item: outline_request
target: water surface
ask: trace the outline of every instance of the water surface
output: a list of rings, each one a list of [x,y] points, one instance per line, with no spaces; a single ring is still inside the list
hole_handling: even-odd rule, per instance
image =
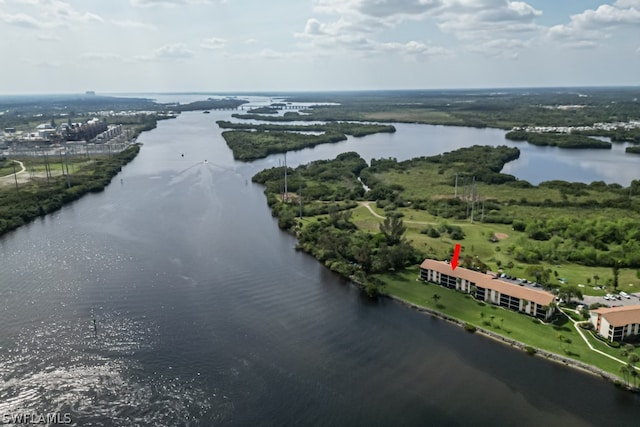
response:
[[[144,148],[103,193],[89,195],[0,239],[0,378],[0,414],[19,410],[71,412],[75,425],[202,425],[568,425],[634,425],[640,415],[639,398],[619,391],[600,379],[537,359],[418,313],[388,300],[371,301],[310,257],[294,250],[295,238],[279,231],[266,205],[261,186],[251,184],[250,177],[264,167],[278,163],[279,155],[248,164],[234,161],[214,121],[229,117],[230,112],[192,113],[159,123],[157,129],[139,136]],[[289,154],[290,165],[355,149],[367,158],[393,155],[401,159],[416,156],[416,143],[424,155],[435,154],[439,143],[452,148],[500,137],[500,131],[454,128],[457,137],[449,137],[445,128],[402,124],[396,134],[359,138]],[[92,318],[97,320],[97,334],[93,333]],[[448,139],[439,142],[439,132]]]

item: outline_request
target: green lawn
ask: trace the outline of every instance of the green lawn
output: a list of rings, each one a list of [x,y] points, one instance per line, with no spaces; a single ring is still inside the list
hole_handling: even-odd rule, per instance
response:
[[[386,292],[418,305],[427,307],[441,312],[460,320],[516,340],[531,346],[553,352],[600,368],[615,375],[619,375],[620,364],[590,350],[566,316],[560,316],[555,324],[544,324],[532,317],[478,301],[468,295],[433,284],[417,281],[418,268],[414,267],[398,273],[377,276],[386,283]],[[608,353],[621,358],[619,349],[609,349]],[[436,304],[433,298],[434,293],[441,297]],[[607,347],[604,343],[598,342],[599,347]]]

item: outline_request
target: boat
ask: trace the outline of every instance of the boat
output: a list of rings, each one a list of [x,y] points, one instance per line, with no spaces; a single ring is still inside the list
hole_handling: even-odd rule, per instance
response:
[[[202,112],[204,113],[202,114],[210,114],[210,111],[206,110]]]

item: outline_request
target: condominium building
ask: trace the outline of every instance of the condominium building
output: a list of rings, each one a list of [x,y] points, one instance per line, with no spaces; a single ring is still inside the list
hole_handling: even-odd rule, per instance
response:
[[[488,274],[459,267],[454,270],[449,263],[426,258],[420,266],[420,276],[423,280],[435,283],[445,287],[472,294],[476,299],[524,313],[547,321],[552,315],[554,310],[553,302],[555,297],[551,293],[526,286],[502,280],[495,274]]]
[[[629,336],[640,334],[640,305],[625,306],[608,308],[599,308],[590,311],[590,320],[598,334],[611,341],[620,341]]]

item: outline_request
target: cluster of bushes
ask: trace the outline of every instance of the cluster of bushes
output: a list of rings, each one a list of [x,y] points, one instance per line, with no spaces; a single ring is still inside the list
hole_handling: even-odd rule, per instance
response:
[[[357,177],[361,170],[367,167],[366,163],[355,151],[339,154],[334,160],[320,160],[294,168],[287,168],[288,182],[288,190],[296,192],[301,191],[305,207],[311,201],[331,201],[360,199],[364,194],[364,190],[361,184],[357,181]],[[282,194],[284,190],[284,166],[263,170],[252,177],[252,181],[265,185],[265,193],[271,206],[271,201],[277,200],[276,194]]]
[[[363,283],[371,279],[370,275],[400,269],[415,264],[421,260],[422,256],[403,238],[404,230],[401,219],[389,219],[387,225],[381,225],[379,233],[373,234],[361,231],[350,221],[351,211],[337,211],[329,214],[327,218],[309,224],[298,231],[299,247],[312,255],[331,269],[346,276],[358,275]]]
[[[460,226],[452,225],[444,222],[436,226],[428,226],[420,231],[421,234],[425,234],[433,238],[438,238],[447,233],[452,240],[463,240],[465,236]]]

